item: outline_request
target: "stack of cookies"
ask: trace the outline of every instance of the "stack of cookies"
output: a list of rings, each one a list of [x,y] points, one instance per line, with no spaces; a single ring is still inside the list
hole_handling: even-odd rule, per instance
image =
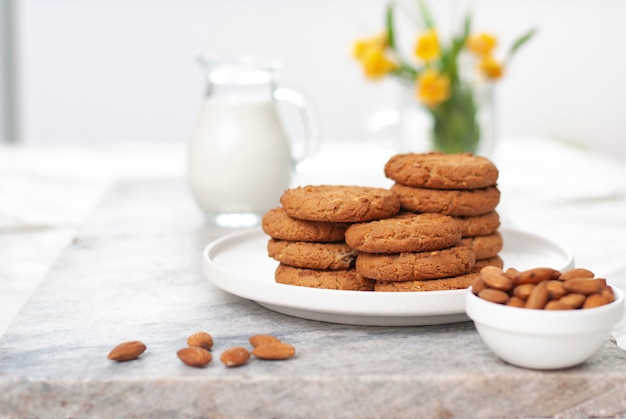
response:
[[[501,267],[503,263],[498,254],[504,245],[499,230],[500,222],[496,207],[501,196],[497,186],[498,170],[489,159],[468,154],[425,153],[421,154],[401,154],[392,157],[384,167],[385,175],[396,182],[390,189],[356,186],[328,185],[298,187],[286,191],[280,200],[282,206],[269,211],[263,217],[262,228],[270,238],[267,249],[269,256],[279,262],[274,279],[280,283],[309,287],[346,290],[417,291],[461,289],[470,285],[482,267],[489,265]]]
[[[500,192],[497,186],[498,168],[487,158],[466,153],[457,154],[426,153],[422,154],[401,154],[393,156],[386,164],[384,170],[387,177],[395,181],[391,189],[399,197],[403,209],[415,213],[434,213],[452,216],[457,222],[462,235],[462,243],[472,247],[478,268],[489,265],[502,267],[503,263],[498,254],[503,246],[502,236],[498,231],[500,224],[499,216],[495,209],[500,199]]]
[[[358,251],[345,243],[345,232],[350,225],[395,216],[400,210],[400,201],[395,194],[387,189],[357,186],[321,185],[293,188],[286,191],[280,200],[282,206],[268,211],[262,218],[262,229],[270,238],[267,249],[269,256],[279,262],[275,275],[276,282],[293,285],[317,288],[370,291],[374,289],[374,281],[364,277],[355,271],[355,261]]]
[[[422,214],[402,214],[392,218],[351,225],[346,231],[345,235],[347,244],[352,248],[359,250],[356,262],[356,271],[363,276],[374,280],[375,291],[423,291],[459,289],[469,287],[475,276],[473,270],[475,263],[475,256],[472,248],[462,243],[462,236],[457,221],[450,216],[436,213],[424,213]]]

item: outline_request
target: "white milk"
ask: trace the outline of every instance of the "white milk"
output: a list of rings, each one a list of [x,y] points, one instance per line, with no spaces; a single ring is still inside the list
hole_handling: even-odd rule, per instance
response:
[[[292,164],[289,144],[277,115],[274,103],[270,100],[238,99],[208,97],[205,101],[190,142],[188,154],[188,180],[192,193],[201,209],[210,217],[220,214],[236,214],[251,213],[259,215],[274,207],[279,205],[279,197],[289,185]]]

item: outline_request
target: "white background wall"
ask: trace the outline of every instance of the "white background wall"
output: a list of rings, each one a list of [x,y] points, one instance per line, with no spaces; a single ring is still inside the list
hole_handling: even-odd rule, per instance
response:
[[[124,141],[185,142],[195,121],[204,89],[203,75],[194,62],[195,55],[222,52],[244,52],[280,59],[284,62],[282,84],[306,92],[318,111],[326,141],[365,137],[367,120],[378,110],[395,104],[398,87],[391,81],[372,83],[365,81],[349,52],[354,39],[377,31],[382,27],[384,0],[86,0],[16,0],[18,113],[17,136],[26,143],[94,143]],[[626,64],[624,49],[626,42],[626,2],[619,0],[476,0],[475,6],[475,27],[500,34],[502,52],[514,37],[534,25],[540,30],[536,38],[517,57],[498,90],[498,116],[500,137],[550,136],[626,156],[625,82]],[[439,20],[448,20],[447,1],[436,0],[435,13]]]

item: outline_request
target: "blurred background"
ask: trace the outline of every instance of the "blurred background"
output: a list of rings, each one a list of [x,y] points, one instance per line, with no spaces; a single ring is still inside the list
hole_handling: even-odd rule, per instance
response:
[[[284,64],[280,85],[297,89],[308,95],[318,113],[325,141],[357,140],[368,137],[368,121],[381,110],[398,105],[399,88],[392,79],[377,83],[367,81],[350,53],[353,41],[382,30],[385,0],[82,0],[0,0],[0,141],[50,145],[65,144],[92,145],[117,142],[186,143],[200,108],[204,87],[203,75],[195,60],[198,55],[218,53],[251,53],[263,57],[280,59]],[[497,33],[502,54],[514,38],[534,26],[539,30],[535,38],[519,53],[497,89],[497,121],[499,138],[550,137],[626,158],[626,119],[624,113],[626,58],[622,52],[626,36],[626,2],[619,0],[478,0],[470,2],[436,0],[429,3],[437,20],[445,26],[454,12],[469,6],[474,12],[474,28]]]

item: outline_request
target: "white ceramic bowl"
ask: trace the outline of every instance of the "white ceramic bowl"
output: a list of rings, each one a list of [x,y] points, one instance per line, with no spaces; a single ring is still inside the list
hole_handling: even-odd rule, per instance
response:
[[[614,327],[624,316],[624,293],[613,286],[615,301],[607,305],[594,308],[574,310],[540,310],[511,307],[490,302],[476,296],[470,291],[466,293],[466,314],[474,321],[476,328],[484,343],[500,358],[514,365],[534,369],[556,369],[569,367],[582,363],[595,354],[610,337]]]

